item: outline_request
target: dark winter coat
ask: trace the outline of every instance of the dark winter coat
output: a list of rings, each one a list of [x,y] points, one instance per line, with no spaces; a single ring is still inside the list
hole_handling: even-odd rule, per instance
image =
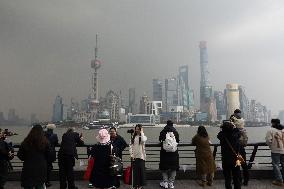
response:
[[[113,150],[116,156],[120,157],[122,160],[122,153],[124,149],[128,146],[126,142],[123,137],[120,136],[120,135],[116,135],[118,136],[113,139],[111,137],[111,141],[113,146]]]
[[[193,145],[196,145],[195,156],[196,154],[196,170],[198,175],[202,175],[212,173],[216,171],[216,167],[212,152],[210,147],[209,138],[207,137],[203,137],[197,134],[193,137],[192,142]]]
[[[222,162],[227,164],[234,165],[236,161],[236,155],[232,150],[228,144],[226,140],[226,139],[228,140],[235,151],[237,153],[239,153],[241,148],[240,141],[240,133],[239,129],[235,128],[230,128],[232,129],[223,129],[218,133],[217,137],[220,141],[221,148]]]
[[[91,156],[95,158],[94,162],[94,166],[89,181],[97,188],[107,188],[111,187],[115,185],[115,177],[111,176],[110,175],[110,168],[109,170],[111,160],[110,158],[111,152],[111,148],[110,143],[108,144],[103,144],[97,143],[99,144],[94,145],[91,150]]]
[[[26,145],[22,144],[19,149],[17,155],[20,160],[24,161],[21,176],[21,185],[22,187],[31,188],[42,184],[46,181],[47,167],[47,160],[50,155],[50,147],[47,145],[45,149],[42,151],[40,151],[36,149]]]
[[[160,159],[159,169],[162,170],[170,170],[168,169],[174,170],[178,170],[179,168],[179,155],[178,150],[174,152],[166,152],[163,148],[162,142],[166,139],[166,136],[167,132],[173,132],[175,136],[177,144],[178,142],[179,144],[179,135],[175,128],[172,126],[166,125],[162,131],[160,132],[159,141],[161,142]]]
[[[67,131],[67,132],[63,134],[62,139],[61,146],[58,153],[58,156],[71,156],[76,158],[77,160],[78,158],[76,146],[79,145],[83,145],[84,143],[80,138],[79,133],[72,131]]]
[[[58,139],[57,135],[53,133],[53,130],[49,129],[45,132],[45,136],[46,136],[48,140],[50,145],[51,155],[49,159],[48,158],[48,162],[52,163],[53,162],[56,160],[56,150],[55,148],[57,144],[58,146]]]

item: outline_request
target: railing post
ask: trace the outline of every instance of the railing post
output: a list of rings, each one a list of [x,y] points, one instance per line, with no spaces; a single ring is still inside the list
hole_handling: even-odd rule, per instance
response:
[[[214,145],[213,156],[214,160],[215,160],[218,147],[218,145]]]
[[[255,146],[254,144],[254,148],[253,151],[249,160],[248,167],[248,169],[251,169],[253,163],[256,155],[256,153],[258,149],[258,144],[256,144]]]

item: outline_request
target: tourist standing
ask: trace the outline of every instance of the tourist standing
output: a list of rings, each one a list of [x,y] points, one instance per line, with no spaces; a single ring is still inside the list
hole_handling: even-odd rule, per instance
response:
[[[18,158],[23,161],[23,166],[21,176],[21,186],[27,189],[33,189],[31,188],[39,189],[44,189],[44,184],[46,180],[47,166],[47,160],[50,155],[50,149],[48,141],[44,134],[43,128],[39,125],[35,125],[31,130],[28,135],[21,144],[19,150],[17,154]]]
[[[116,156],[122,159],[122,153],[124,149],[128,146],[126,142],[122,136],[118,135],[116,127],[111,127],[109,130],[110,135],[110,139],[113,146],[113,150]],[[115,187],[118,188],[120,187],[120,177],[116,177]]]
[[[46,129],[45,136],[46,136],[48,140],[50,145],[51,155],[47,162],[47,179],[45,183],[46,187],[50,187],[51,186],[50,179],[50,175],[53,168],[52,162],[56,161],[56,150],[55,148],[58,144],[58,139],[57,135],[53,133],[53,131],[56,127],[55,124],[48,124],[46,127],[47,131]]]
[[[60,189],[66,189],[67,185],[66,180],[68,181],[68,189],[77,189],[74,182],[74,175],[73,168],[75,165],[75,159],[78,159],[78,156],[76,146],[78,145],[82,145],[84,144],[82,134],[80,135],[76,131],[75,133],[74,128],[69,128],[66,133],[63,134],[62,139],[61,145],[58,154],[58,163],[59,167],[60,183]]]
[[[141,124],[137,124],[135,127],[134,133],[131,139],[130,143],[129,152],[130,150],[130,155],[133,161],[133,185],[135,189],[140,189],[146,184],[145,169],[146,152],[145,151],[145,144],[147,140],[147,138],[145,135]]]
[[[89,180],[92,185],[97,188],[115,188],[115,176],[111,176],[110,173],[110,168],[112,151],[112,147],[110,139],[110,135],[106,129],[101,129],[98,134],[96,138],[98,142],[98,143],[93,146],[90,153],[93,158],[95,159],[94,164],[94,166],[91,173],[90,180]]]
[[[10,160],[13,159],[14,155],[14,151],[11,145],[6,142],[6,137],[5,135],[1,130],[0,135],[0,189],[4,189],[4,186],[7,180],[8,174],[9,169],[11,169]]]
[[[161,142],[160,159],[159,169],[160,169],[162,173],[163,181],[160,182],[160,186],[164,188],[174,188],[174,183],[176,175],[176,171],[180,170],[179,169],[179,155],[177,147],[177,145],[179,142],[179,135],[175,128],[174,128],[172,120],[168,120],[166,125],[160,133],[159,140]],[[167,144],[163,143],[167,142]],[[167,147],[164,146],[167,145]]]
[[[223,121],[223,123],[221,127],[222,130],[218,133],[217,138],[220,140],[222,161],[223,174],[225,179],[225,188],[228,189],[232,189],[232,177],[233,175],[233,179],[234,189],[239,189],[241,188],[240,171],[240,166],[236,165],[237,158],[237,154],[239,154],[240,144],[239,137],[240,139],[240,133],[239,129],[235,128],[231,121]]]
[[[267,131],[266,136],[266,142],[269,147],[270,147],[271,151],[271,155],[272,163],[274,174],[275,180],[271,183],[275,185],[281,186],[283,185],[283,181],[284,161],[284,151],[283,136],[284,132],[283,127],[280,123],[280,120],[278,119],[273,119],[272,118],[271,123],[272,124],[270,130]],[[280,165],[281,163],[282,171],[280,169],[279,163]]]
[[[204,126],[199,126],[197,132],[197,133],[192,139],[192,144],[196,146],[195,154],[196,158],[196,170],[199,177],[200,175],[201,181],[198,185],[205,187],[203,186],[209,185],[207,186],[212,186],[214,175],[215,170],[216,172],[216,167],[212,151],[211,152],[209,137],[207,132]]]
[[[240,133],[240,153],[244,160],[244,162],[241,166],[243,170],[243,183],[246,187],[248,185],[249,177],[249,172],[248,165],[246,162],[246,154],[245,147],[247,144],[248,139],[246,130],[244,126],[245,126],[245,122],[243,118],[241,116],[241,110],[237,109],[236,109],[232,115],[230,117],[231,122],[239,129]]]

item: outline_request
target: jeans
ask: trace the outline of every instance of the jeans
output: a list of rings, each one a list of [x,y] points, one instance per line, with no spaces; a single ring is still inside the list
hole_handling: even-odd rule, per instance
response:
[[[271,153],[272,163],[275,179],[278,181],[283,182],[283,178],[284,172],[283,167],[284,169],[284,154],[275,153]],[[280,167],[279,165],[280,163],[282,168],[280,171]]]
[[[172,184],[175,180],[176,174],[176,170],[168,170],[164,171],[163,169],[162,174],[164,183],[165,182],[172,182]]]

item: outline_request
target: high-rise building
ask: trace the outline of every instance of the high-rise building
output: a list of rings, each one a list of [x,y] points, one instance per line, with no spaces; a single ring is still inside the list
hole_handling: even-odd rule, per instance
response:
[[[194,98],[193,91],[190,87],[189,82],[189,78],[188,65],[184,65],[179,67],[179,85],[180,105],[184,107],[184,108],[188,110],[192,108],[193,108],[194,104]]]
[[[15,109],[9,109],[8,114],[8,120],[9,122],[13,122],[17,121],[17,117]]]
[[[30,117],[30,123],[32,124],[40,122],[39,121],[37,118],[36,114],[32,113]]]
[[[208,58],[206,41],[201,41],[199,45],[200,51],[200,68],[201,72],[200,89],[200,108],[201,112],[206,112],[207,114],[209,110],[209,106],[211,97],[213,97],[213,92],[211,84],[210,85],[209,75]]]
[[[148,96],[144,95],[143,95],[140,100],[140,112],[138,113],[143,114],[150,114],[151,112],[151,107],[150,98]]]
[[[63,121],[63,101],[62,96],[61,98],[58,94],[55,99],[55,101],[53,105],[53,112],[52,121],[55,122]]]
[[[135,114],[136,112],[136,106],[135,102],[136,104],[135,97],[135,88],[129,88],[129,108],[128,106],[129,113]]]
[[[170,113],[173,106],[178,106],[179,104],[178,86],[178,81],[177,79],[173,77],[174,78],[165,79],[165,101],[166,111]]]
[[[119,121],[119,112],[120,108],[119,105],[120,101],[119,96],[118,94],[111,90],[109,91],[108,91],[105,98],[106,100],[106,106],[107,110],[110,114],[110,120],[113,121]]]
[[[279,111],[279,116],[278,117],[283,125],[284,123],[284,110],[280,110],[282,111]]]
[[[0,124],[4,122],[5,120],[4,113],[2,112],[0,112]]]
[[[221,91],[215,91],[214,93],[214,97],[216,101],[217,117],[217,119],[221,121],[222,120],[226,119],[226,106],[224,93]]]
[[[161,80],[157,79],[153,79],[152,83],[153,85],[153,100],[156,101],[162,101],[163,95],[162,90],[163,86],[163,82]]]
[[[227,118],[228,118],[233,114],[235,109],[240,109],[239,86],[238,84],[227,84],[226,87],[226,100]]]
[[[245,88],[243,86],[239,86],[239,94],[240,108],[241,112],[242,110],[242,115],[245,120],[249,120],[249,115],[250,111],[249,106],[249,100],[245,93]]]

